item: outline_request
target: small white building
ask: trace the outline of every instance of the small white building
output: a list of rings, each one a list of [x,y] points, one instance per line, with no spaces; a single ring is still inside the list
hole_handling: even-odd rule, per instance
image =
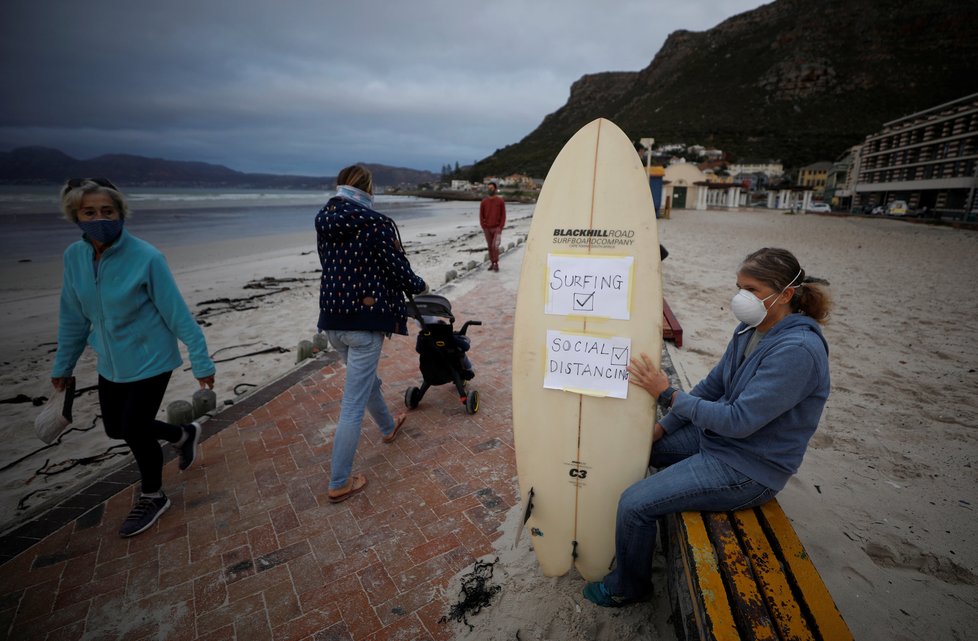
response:
[[[706,175],[693,163],[677,163],[666,166],[663,181],[663,202],[668,204],[671,209],[706,209],[705,190],[700,186],[706,182]]]

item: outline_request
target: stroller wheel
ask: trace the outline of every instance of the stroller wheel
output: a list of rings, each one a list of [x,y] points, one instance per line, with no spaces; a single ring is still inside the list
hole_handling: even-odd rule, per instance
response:
[[[466,410],[468,414],[476,414],[479,408],[479,392],[476,390],[470,390],[467,395],[465,404]]]
[[[419,388],[412,386],[407,389],[405,393],[404,400],[405,404],[409,409],[413,409],[417,407],[421,398],[421,391]]]

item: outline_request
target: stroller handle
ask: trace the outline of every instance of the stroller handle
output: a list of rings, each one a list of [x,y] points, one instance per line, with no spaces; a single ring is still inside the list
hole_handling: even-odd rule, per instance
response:
[[[469,320],[464,323],[462,327],[458,333],[458,335],[462,336],[466,335],[466,331],[470,325],[475,326],[481,326],[483,322],[476,320]]]

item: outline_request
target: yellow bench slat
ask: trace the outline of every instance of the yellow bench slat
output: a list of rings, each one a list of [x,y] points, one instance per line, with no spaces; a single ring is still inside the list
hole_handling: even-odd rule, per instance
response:
[[[698,512],[685,512],[679,515],[680,534],[684,539],[684,545],[680,546],[690,592],[693,596],[694,614],[701,632],[710,635],[703,638],[719,641],[740,641],[740,636],[737,630],[724,586],[719,571],[717,559],[705,526],[702,515]]]
[[[838,610],[834,601],[788,519],[777,501],[770,501],[759,508],[763,517],[774,536],[781,551],[784,561],[789,567],[791,574],[804,594],[806,603],[816,623],[819,632],[824,639],[834,641],[853,641],[853,636]]]
[[[712,538],[720,568],[730,588],[730,598],[736,602],[736,610],[740,615],[741,628],[751,641],[778,641],[777,633],[750,568],[748,560],[741,547],[727,513],[708,513],[706,517],[707,528]]]
[[[815,637],[810,629],[783,573],[779,561],[764,532],[753,510],[741,510],[731,514],[740,533],[743,544],[750,559],[755,578],[762,588],[769,611],[785,641],[815,641]]]

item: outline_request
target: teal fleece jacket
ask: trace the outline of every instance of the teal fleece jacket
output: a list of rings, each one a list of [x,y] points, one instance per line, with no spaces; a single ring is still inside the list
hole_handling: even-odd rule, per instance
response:
[[[215,366],[208,354],[203,332],[193,318],[179,291],[163,255],[152,245],[123,231],[120,237],[103,252],[98,263],[94,264],[94,248],[87,239],[75,242],[65,250],[63,284],[61,292],[57,351],[52,376],[56,378],[70,376],[86,345],[90,344],[98,356],[98,374],[113,382],[124,383],[146,379],[178,368],[183,363],[177,344],[178,337],[187,346],[195,378],[203,378],[215,374]]]
[[[738,325],[723,357],[706,378],[688,392],[677,393],[670,411],[660,422],[667,433],[686,428],[702,430],[700,450],[717,458],[754,480],[779,492],[800,466],[809,441],[816,429],[830,389],[828,346],[817,323],[808,316],[796,313],[788,316],[769,330],[746,360],[743,355],[753,330],[738,334],[746,325]]]

